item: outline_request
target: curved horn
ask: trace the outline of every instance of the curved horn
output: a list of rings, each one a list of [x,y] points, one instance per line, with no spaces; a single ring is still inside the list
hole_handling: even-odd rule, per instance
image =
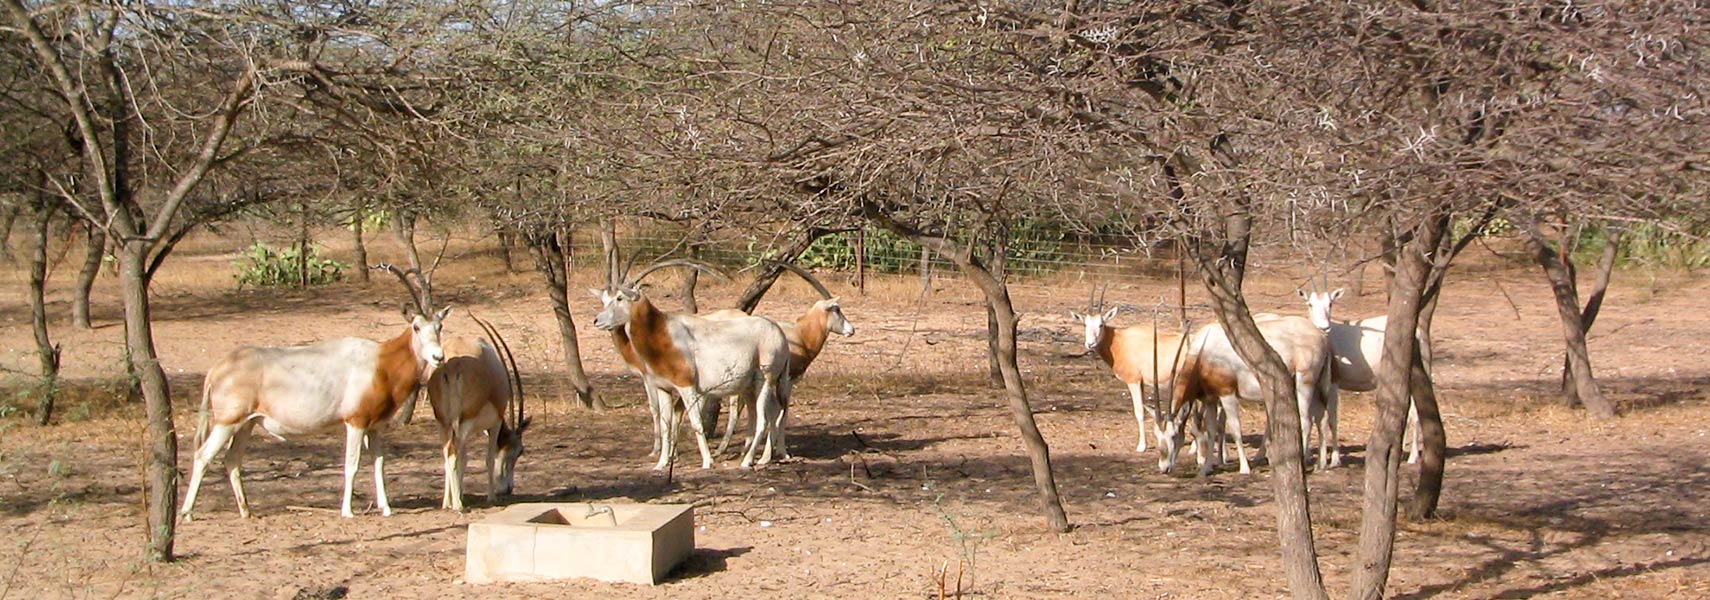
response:
[[[508,426],[514,429],[520,427],[526,414],[522,381],[519,368],[508,344],[491,324],[475,316],[473,312],[465,310],[467,314],[493,339],[500,353],[501,360],[510,372],[510,387],[514,396],[514,415],[501,415],[501,418],[509,417],[513,420]]]
[[[673,266],[679,266],[696,269],[712,275],[723,281],[729,281],[729,276],[720,269],[702,261],[681,258],[658,262],[651,265],[632,278],[626,280],[626,285],[634,286],[638,284],[648,275],[660,269]]]
[[[388,263],[381,263],[369,267],[373,270],[387,271],[395,275],[409,293],[411,300],[420,315],[427,316],[432,314],[431,307],[424,300],[423,295],[409,279],[404,271]]]
[[[815,277],[808,271],[792,263],[777,261],[766,261],[776,266],[790,271],[798,275],[807,282],[826,300],[833,298],[833,294]]]

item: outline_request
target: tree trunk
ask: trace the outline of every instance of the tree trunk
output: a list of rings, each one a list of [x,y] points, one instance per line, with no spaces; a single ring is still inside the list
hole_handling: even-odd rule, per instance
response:
[[[999,341],[999,329],[996,311],[989,301],[986,306],[988,337],[988,371],[990,379],[994,386],[1001,386],[1003,382],[1001,351]],[[993,276],[1001,282],[1007,283],[1007,268],[1008,228],[1000,225],[997,231],[993,233],[988,261]]]
[[[1005,282],[997,278],[969,251],[942,237],[927,234],[900,223],[871,205],[866,210],[869,219],[922,246],[923,251],[933,251],[955,263],[984,293],[997,318],[999,359],[1012,418],[1020,431],[1031,464],[1037,490],[1049,530],[1060,533],[1067,532],[1070,528],[1055,482],[1048,447],[1037,426],[1018,364],[1016,327],[1018,322]]]
[[[569,382],[579,404],[585,408],[604,407],[603,402],[596,396],[582,364],[576,327],[569,304],[569,288],[571,260],[571,234],[567,228],[557,232],[543,228],[527,233],[526,240],[544,284],[558,325]]]
[[[865,233],[865,228],[856,229],[854,244],[855,274],[855,284],[859,295],[865,296],[866,270]]]
[[[356,266],[355,270],[358,281],[365,286],[370,283],[368,251],[366,247],[365,232],[365,209],[360,203],[352,209],[353,213],[351,224],[352,237]]]
[[[496,223],[495,227],[505,271],[508,273],[515,273],[513,251],[515,244],[514,235],[510,229],[501,223]]]
[[[86,330],[92,329],[90,297],[94,283],[98,275],[106,253],[107,236],[99,227],[86,223],[85,227],[87,234],[84,261],[79,271],[74,289],[74,295],[72,303],[72,323],[74,328]]]
[[[1446,463],[1446,433],[1429,368],[1430,356],[1427,344],[1420,344],[1416,350],[1411,370],[1410,383],[1411,394],[1418,416],[1420,442],[1422,446],[1420,472],[1414,493],[1407,510],[1408,519],[1417,521],[1433,518],[1441,497]],[[1422,311],[1420,332],[1428,341],[1429,329]],[[1427,307],[1426,311],[1433,311],[1433,307]]]
[[[1250,242],[1252,216],[1249,203],[1238,199],[1222,222],[1225,240],[1215,252],[1207,253],[1197,239],[1186,245],[1198,265],[1219,321],[1237,354],[1257,374],[1267,411],[1266,448],[1271,461],[1273,489],[1277,499],[1278,533],[1284,571],[1293,596],[1299,600],[1328,600],[1316,554],[1304,463],[1303,434],[1292,375],[1278,354],[1264,341],[1241,289]],[[1174,164],[1167,161],[1162,168],[1169,182],[1171,196],[1179,200],[1186,197]],[[1196,231],[1188,225],[1183,231]]]
[[[1306,483],[1301,423],[1292,376],[1280,357],[1263,339],[1232,273],[1219,272],[1216,261],[1233,267],[1234,263],[1215,257],[1199,256],[1198,261],[1218,319],[1238,354],[1257,374],[1265,400],[1267,416],[1266,449],[1271,462],[1273,491],[1277,499],[1278,532],[1285,574],[1294,597],[1301,600],[1327,600],[1317,560]]]
[[[47,278],[49,233],[55,207],[45,201],[39,203],[33,230],[33,246],[30,257],[29,300],[33,329],[40,365],[40,382],[37,388],[38,408],[36,418],[38,425],[45,426],[50,422],[57,393],[60,351],[51,341],[45,304],[45,285]]]
[[[413,279],[420,297],[419,302],[423,310],[431,311],[438,308],[433,299],[431,284],[431,274],[424,268],[415,242],[416,224],[416,216],[412,210],[399,210],[396,216],[397,232],[410,269],[409,274]]]
[[[309,260],[311,239],[310,230],[310,205],[305,201],[300,203],[300,208],[298,234],[296,246],[298,250],[297,265],[297,282],[299,288],[308,288],[310,281],[308,264]]]
[[[1542,268],[1551,285],[1561,321],[1566,349],[1577,399],[1583,403],[1592,417],[1600,419],[1612,418],[1617,415],[1614,406],[1602,394],[1593,376],[1586,340],[1586,336],[1575,283],[1568,260],[1545,240],[1534,223],[1527,228],[1527,243],[1536,261]]]
[[[1378,600],[1383,598],[1393,557],[1402,455],[1400,440],[1406,425],[1417,342],[1418,320],[1431,265],[1428,257],[1436,251],[1447,222],[1447,216],[1428,215],[1413,230],[1413,237],[1399,250],[1397,267],[1388,294],[1388,320],[1384,336],[1383,353],[1376,373],[1378,412],[1367,446],[1364,479],[1365,483],[1359,556],[1350,597],[1359,600]]]
[[[1609,285],[1619,248],[1620,232],[1611,232],[1598,262],[1593,287],[1581,312],[1581,330],[1587,337],[1598,315]],[[1561,383],[1562,393],[1572,407],[1581,404],[1571,358],[1564,354]]]
[[[169,386],[154,346],[148,294],[149,282],[145,276],[149,244],[141,240],[129,239],[122,242],[120,254],[121,283],[123,290],[127,352],[144,397],[147,420],[145,435],[144,461],[146,518],[148,537],[148,558],[154,562],[173,561],[178,475],[176,468],[177,442],[174,427]]]
[[[21,212],[22,207],[14,204],[9,204],[0,208],[0,261],[11,262],[13,258],[10,243],[10,236],[13,230],[17,215]]]
[[[921,250],[918,269],[920,274],[922,287],[920,294],[921,298],[925,298],[930,296],[932,291],[932,272],[930,260],[931,255],[931,251],[927,248],[923,246]]]

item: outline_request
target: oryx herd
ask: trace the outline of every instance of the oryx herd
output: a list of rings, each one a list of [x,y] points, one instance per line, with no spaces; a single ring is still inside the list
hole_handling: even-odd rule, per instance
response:
[[[505,341],[489,323],[470,315],[485,337],[441,336],[450,307],[434,310],[427,296],[396,268],[378,265],[397,274],[412,296],[407,329],[386,342],[346,337],[298,347],[242,347],[209,368],[203,389],[192,472],[181,515],[188,520],[208,465],[222,452],[240,516],[250,515],[241,480],[241,461],[254,424],[278,438],[344,428],[346,444],[341,515],[350,518],[353,481],[364,446],[374,458],[375,502],[383,515],[392,514],[384,483],[385,447],[380,434],[395,415],[409,416],[417,393],[425,389],[442,436],[445,477],[441,507],[463,511],[464,448],[475,433],[486,433],[487,500],[510,494],[530,417],[526,413],[521,377]],[[646,276],[665,267],[692,268],[724,278],[720,270],[698,261],[677,259],[655,263],[634,276],[618,276],[603,289],[589,290],[602,303],[593,325],[607,332],[627,368],[641,379],[651,416],[656,471],[672,468],[680,423],[686,415],[705,469],[726,451],[741,415],[751,414],[754,427],[740,463],[743,468],[789,458],[784,437],[793,386],[824,348],[831,334],[850,336],[854,332],[837,299],[812,274],[794,265],[773,263],[804,278],[822,297],[792,322],[776,321],[730,309],[699,314],[666,312],[651,302],[640,286]],[[1170,472],[1191,428],[1200,472],[1208,475],[1222,459],[1227,437],[1232,434],[1241,473],[1251,473],[1239,417],[1240,400],[1260,400],[1257,377],[1239,357],[1221,327],[1211,323],[1183,333],[1157,331],[1154,326],[1113,327],[1117,309],[1103,310],[1101,298],[1088,314],[1070,313],[1084,324],[1085,344],[1129,387],[1139,432],[1137,451],[1146,452],[1148,415],[1159,450],[1158,468]],[[1302,290],[1309,316],[1253,315],[1262,334],[1292,373],[1303,428],[1319,433],[1318,467],[1338,467],[1337,390],[1370,391],[1382,348],[1383,317],[1345,324],[1331,321],[1331,305],[1343,291]],[[721,410],[728,410],[724,436],[715,450],[708,439]]]
[[[1259,402],[1263,400],[1256,374],[1237,354],[1222,326],[1214,321],[1184,333],[1158,331],[1154,324],[1116,328],[1108,323],[1118,315],[1118,306],[1105,310],[1099,298],[1087,314],[1071,313],[1071,317],[1083,323],[1086,350],[1097,354],[1129,388],[1139,429],[1138,452],[1147,450],[1146,420],[1149,415],[1159,448],[1158,467],[1168,474],[1174,467],[1187,430],[1195,430],[1194,446],[1200,474],[1209,474],[1223,461],[1227,438],[1233,437],[1241,474],[1252,472],[1243,442],[1239,410],[1241,401]],[[1298,292],[1308,305],[1308,317],[1259,313],[1252,315],[1265,341],[1279,356],[1292,374],[1305,445],[1314,431],[1318,436],[1318,469],[1341,466],[1338,425],[1338,390],[1369,392],[1377,388],[1375,370],[1381,359],[1386,316],[1379,316],[1351,322],[1332,321],[1332,305],[1344,292],[1321,284]],[[1409,463],[1418,461],[1417,411],[1412,409],[1409,416],[1413,432]],[[1420,344],[1427,366],[1430,361],[1430,344],[1422,338]]]
[[[386,343],[349,337],[296,347],[240,347],[213,366],[205,378],[190,483],[180,516],[189,520],[206,468],[222,451],[240,515],[250,515],[241,480],[241,463],[251,430],[257,422],[274,437],[318,433],[343,427],[346,435],[342,516],[351,517],[352,484],[365,445],[373,456],[377,506],[385,516],[392,513],[384,483],[385,447],[380,433],[396,414],[413,411],[415,394],[425,389],[444,441],[445,481],[441,507],[463,511],[464,449],[473,433],[486,432],[489,502],[512,491],[515,465],[523,452],[522,435],[532,421],[526,414],[521,378],[505,341],[489,323],[470,315],[486,334],[485,339],[440,335],[450,307],[433,310],[427,296],[396,268],[378,265],[399,275],[415,304],[405,309],[409,327]],[[790,264],[777,265],[801,276],[823,296],[791,324],[730,310],[698,314],[666,313],[650,302],[639,285],[648,274],[668,266],[694,267],[724,278],[718,269],[697,261],[674,260],[657,263],[602,290],[589,290],[603,303],[593,325],[608,332],[628,369],[641,376],[654,427],[655,469],[668,469],[674,460],[681,417],[687,414],[705,469],[725,451],[741,414],[751,412],[755,427],[741,463],[744,468],[772,462],[774,454],[788,459],[784,436],[792,386],[824,348],[830,334],[853,335],[838,299],[807,271]],[[709,447],[708,433],[723,403],[731,405],[724,437],[716,452]]]

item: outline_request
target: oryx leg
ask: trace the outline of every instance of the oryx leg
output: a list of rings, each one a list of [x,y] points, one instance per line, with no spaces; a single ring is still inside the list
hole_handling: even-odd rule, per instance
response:
[[[1408,420],[1408,430],[1411,434],[1408,464],[1415,464],[1419,461],[1421,440],[1420,424],[1419,419],[1417,405],[1412,403],[1410,398]]]
[[[702,469],[709,469],[714,465],[702,413],[705,402],[715,402],[720,400],[689,391],[684,394],[689,398],[685,407],[686,412],[697,443],[697,447],[703,460]]]
[[[254,423],[252,420],[247,420],[235,428],[232,435],[230,445],[225,455],[224,460],[229,482],[232,487],[236,503],[241,517],[247,518],[251,515],[241,477],[241,466]]]
[[[734,399],[727,399],[725,402],[729,405],[727,418],[722,438],[720,443],[715,451],[715,455],[722,456],[726,451],[737,427],[739,419],[743,412],[744,403]]]
[[[460,466],[463,441],[461,437],[461,422],[442,425],[445,429],[445,438],[442,450],[442,458],[445,476],[442,487],[442,508],[462,511],[461,494],[461,486],[462,472]]]
[[[754,436],[749,445],[740,466],[749,469],[754,463],[754,455],[760,445],[766,445],[765,455],[762,456],[762,464],[770,461],[771,445],[766,436],[770,434],[771,424],[775,421],[776,400],[768,384],[762,391],[753,398],[755,404],[754,415],[755,427]]]
[[[1332,466],[1329,462],[1328,428],[1326,422],[1326,398],[1319,397],[1315,384],[1308,384],[1298,373],[1295,377],[1295,389],[1302,427],[1302,453],[1303,459],[1311,454],[1310,434],[1316,430],[1318,434],[1318,452],[1315,464],[1315,470],[1326,470]]]
[[[651,379],[643,377],[645,399],[653,428],[652,447],[648,456],[658,456],[663,451],[664,437],[666,433],[665,428],[667,417],[661,413],[662,409],[661,400],[658,396],[667,392],[657,389],[652,383]]]
[[[1145,421],[1145,406],[1142,383],[1129,383],[1128,387],[1133,400],[1134,413],[1139,429],[1139,438],[1135,452],[1145,452],[1147,448]]]
[[[1339,427],[1339,390],[1333,385],[1328,385],[1324,400],[1324,419],[1329,431],[1329,444],[1331,453],[1330,460],[1330,468],[1336,468],[1342,466],[1342,458],[1340,450]]]
[[[501,427],[496,426],[486,431],[486,450],[485,465],[488,481],[486,496],[489,505],[496,505],[499,500],[498,490],[499,480],[495,465],[499,450],[498,446],[499,442],[498,437]],[[473,435],[475,431],[471,430],[468,435]]]
[[[186,497],[179,516],[186,521],[191,520],[192,510],[203,478],[207,468],[213,459],[225,446],[233,436],[237,425],[211,424],[206,438],[201,447],[197,449],[193,462],[192,472]]]
[[[793,390],[793,382],[786,374],[779,382],[774,395],[777,399],[778,413],[776,421],[773,425],[775,436],[777,451],[780,456],[780,460],[789,460],[792,456],[787,452],[786,433],[786,427],[789,415],[789,399]]]
[[[676,453],[676,439],[680,415],[673,397],[668,393],[662,392],[654,399],[658,402],[654,410],[659,417],[656,423],[657,438],[660,444],[660,450],[654,470],[659,471],[666,470],[672,462]]]
[[[393,512],[389,504],[389,499],[385,488],[384,467],[386,451],[385,444],[378,429],[371,429],[366,432],[366,437],[370,450],[374,455],[374,478],[376,494],[376,503],[383,516],[391,516]]]
[[[1225,434],[1233,438],[1239,461],[1240,474],[1251,474],[1251,469],[1244,443],[1239,414],[1239,398],[1235,393],[1220,397],[1220,402],[1224,417]]]
[[[344,478],[341,510],[340,515],[347,518],[353,518],[354,514],[351,507],[353,492],[354,477],[359,464],[364,439],[366,433],[364,429],[346,422],[346,441],[344,467]]]
[[[1221,447],[1221,443],[1213,440],[1219,434],[1216,422],[1218,418],[1216,405],[1209,403],[1202,402],[1199,418],[1199,426],[1195,436],[1195,454],[1200,476],[1207,476],[1212,474],[1216,465],[1213,461],[1213,447]]]

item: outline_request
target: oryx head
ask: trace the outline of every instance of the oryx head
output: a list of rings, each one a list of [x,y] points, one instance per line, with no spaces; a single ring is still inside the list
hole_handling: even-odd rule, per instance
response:
[[[1327,276],[1321,272],[1315,279],[1309,279],[1307,286],[1297,289],[1299,296],[1308,303],[1308,318],[1318,328],[1323,331],[1328,331],[1332,324],[1332,303],[1343,295],[1344,289],[1338,288],[1333,291],[1329,289]]]
[[[824,312],[827,316],[826,326],[828,331],[843,336],[853,336],[854,328],[842,311],[840,304],[840,298],[832,294],[829,289],[810,272],[792,263],[776,261],[770,261],[775,267],[791,271],[796,274],[812,286],[822,299],[816,302],[812,309]]]
[[[589,289],[590,293],[600,300],[603,308],[595,317],[594,324],[596,328],[609,331],[626,326],[629,322],[631,305],[645,301],[640,286],[643,279],[650,274],[665,267],[680,266],[697,269],[710,274],[722,280],[728,281],[728,276],[722,271],[704,262],[688,259],[674,259],[654,263],[635,276],[622,282],[611,282],[605,290]]]
[[[440,336],[443,320],[452,308],[448,306],[429,316],[408,310],[404,311],[409,320],[411,335],[411,347],[423,375],[423,380],[443,363],[445,357],[440,342]]]
[[[1308,316],[1313,325],[1322,330],[1327,331],[1331,328],[1333,303],[1343,295],[1344,289],[1338,288],[1329,292],[1316,290],[1310,291],[1303,289],[1299,290],[1300,297],[1308,303]]]
[[[636,288],[619,285],[602,290],[590,289],[590,293],[600,300],[603,309],[595,316],[594,325],[598,329],[610,331],[628,324],[631,304],[641,299],[641,292]]]
[[[450,305],[434,311],[430,290],[430,277],[413,268],[406,272],[390,264],[383,263],[369,267],[375,270],[383,270],[395,275],[408,293],[410,301],[403,304],[402,311],[410,326],[411,346],[424,382],[444,361],[444,352],[440,344],[441,323],[451,310]],[[410,279],[413,274],[419,285]]]
[[[1096,350],[1104,335],[1104,328],[1116,315],[1120,307],[1114,306],[1105,311],[1104,307],[1104,293],[1106,287],[1102,286],[1095,294],[1090,292],[1087,313],[1070,312],[1071,317],[1082,322],[1084,326],[1084,345],[1087,350]]]
[[[1071,312],[1071,317],[1081,321],[1084,326],[1084,345],[1089,350],[1096,350],[1103,338],[1106,324],[1117,315],[1119,307],[1112,307],[1102,313],[1094,312],[1090,314],[1081,314],[1077,312]]]
[[[494,351],[506,367],[512,400],[506,405],[506,414],[502,415],[499,429],[495,436],[498,458],[495,472],[498,483],[494,492],[497,496],[508,496],[513,492],[516,463],[524,452],[523,435],[533,419],[526,414],[526,404],[520,371],[507,343],[492,325],[471,313],[469,315],[494,343]]]

